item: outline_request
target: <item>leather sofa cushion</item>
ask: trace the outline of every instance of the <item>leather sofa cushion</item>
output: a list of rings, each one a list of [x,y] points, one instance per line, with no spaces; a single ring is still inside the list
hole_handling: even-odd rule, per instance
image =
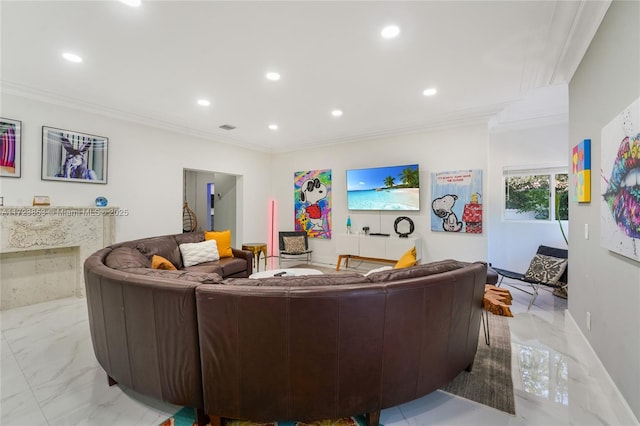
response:
[[[174,236],[174,237],[178,245],[186,243],[196,243],[205,241],[204,234],[203,232],[191,232],[189,233],[178,234]]]
[[[224,276],[222,267],[219,261],[211,261],[209,262],[205,262],[187,267],[183,268],[183,270],[191,272],[210,273],[215,273],[219,275]],[[246,267],[246,261],[245,263],[245,269]]]
[[[413,278],[437,274],[452,271],[464,267],[466,263],[450,259],[432,262],[407,268],[395,269],[369,274],[367,278],[372,282],[387,282]]]
[[[122,246],[114,249],[105,257],[105,263],[109,268],[121,270],[121,269],[136,268],[151,268],[151,260],[138,251],[136,248],[126,247]]]
[[[219,275],[215,273],[196,272],[192,271],[178,270],[162,270],[146,268],[131,268],[125,272],[152,277],[167,279],[175,279],[206,284],[219,284],[223,282],[223,278]]]
[[[176,240],[173,236],[163,236],[159,237],[153,237],[141,240],[137,243],[136,248],[145,256],[149,259],[151,259],[153,255],[159,255],[169,260],[177,269],[181,269],[183,266],[182,260],[178,244]]]
[[[258,286],[301,287],[324,286],[359,284],[366,284],[370,283],[368,279],[361,274],[357,273],[345,273],[341,274],[315,275],[280,277],[273,277],[256,279],[248,278],[229,278],[224,280],[223,284],[227,285],[244,286]]]
[[[245,259],[239,258],[228,257],[226,258],[220,258],[219,263],[222,268],[223,272],[223,276],[230,276],[247,270],[247,263]]]

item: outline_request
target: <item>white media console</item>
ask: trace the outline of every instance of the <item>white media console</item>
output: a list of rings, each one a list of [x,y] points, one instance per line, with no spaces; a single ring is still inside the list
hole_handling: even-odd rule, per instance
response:
[[[367,261],[394,263],[406,252],[410,249],[415,246],[417,260],[421,259],[421,238],[402,238],[394,236],[360,235],[356,234],[339,234],[334,237],[336,242],[336,251],[338,255],[336,270],[339,270],[342,260],[345,259],[345,265],[347,268],[349,259],[355,259]]]

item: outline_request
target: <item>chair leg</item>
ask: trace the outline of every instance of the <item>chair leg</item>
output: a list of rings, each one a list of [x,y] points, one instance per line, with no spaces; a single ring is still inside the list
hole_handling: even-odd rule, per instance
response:
[[[489,316],[488,318],[489,313],[483,307],[481,312],[481,316],[482,324],[484,332],[485,340],[486,345],[490,346],[490,341],[489,320]]]
[[[538,289],[539,291],[540,284],[539,283],[537,284],[532,284],[533,291],[531,299],[528,306],[527,311],[529,311],[529,310],[533,304],[538,294]]]
[[[503,275],[499,275],[500,277],[499,281],[496,283],[496,287],[500,287],[501,284],[504,278],[504,276]]]

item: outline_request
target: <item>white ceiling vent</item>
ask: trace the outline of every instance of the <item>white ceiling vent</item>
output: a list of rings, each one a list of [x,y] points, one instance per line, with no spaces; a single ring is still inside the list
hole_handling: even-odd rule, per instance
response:
[[[225,130],[232,130],[236,128],[237,127],[228,124],[224,124],[218,127]]]

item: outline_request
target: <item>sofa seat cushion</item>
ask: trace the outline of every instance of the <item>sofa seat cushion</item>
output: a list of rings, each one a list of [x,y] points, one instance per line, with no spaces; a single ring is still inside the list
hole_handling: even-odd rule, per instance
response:
[[[182,268],[184,271],[204,273],[215,273],[221,276],[225,276],[220,261],[212,261],[208,262],[205,262],[187,267]]]
[[[373,282],[387,282],[413,278],[437,274],[459,269],[465,266],[466,263],[450,259],[438,261],[410,267],[407,268],[395,269],[373,273],[368,275],[367,278]]]
[[[114,249],[106,256],[105,263],[109,268],[121,270],[121,269],[136,268],[151,268],[151,260],[138,251],[136,248],[122,246]]]
[[[165,279],[174,279],[205,284],[219,284],[223,282],[223,278],[218,274],[214,273],[198,272],[182,270],[163,270],[147,268],[129,268],[126,272],[138,275],[142,275],[150,277]]]
[[[231,276],[243,272],[247,271],[247,261],[243,258],[228,257],[226,258],[221,258],[219,261],[221,267],[222,267],[224,277]]]
[[[340,285],[363,284],[370,284],[369,280],[361,274],[357,273],[345,273],[341,274],[312,275],[300,276],[292,276],[272,277],[255,279],[249,278],[229,278],[224,280],[223,284],[227,285],[244,286],[255,286],[268,287],[272,286],[285,287],[303,287],[326,286]]]

